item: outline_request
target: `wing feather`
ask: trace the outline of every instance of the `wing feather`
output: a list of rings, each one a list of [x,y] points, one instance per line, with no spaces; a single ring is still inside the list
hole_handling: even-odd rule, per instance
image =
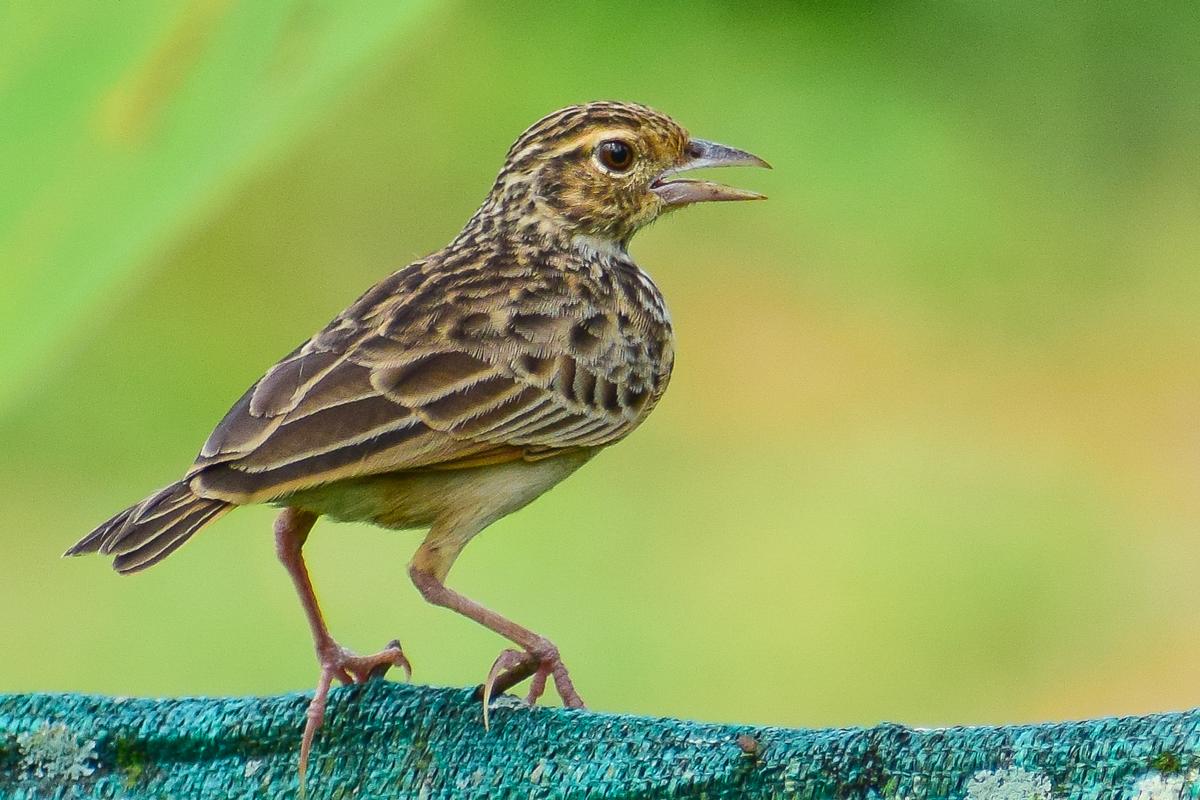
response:
[[[670,366],[669,339],[669,326],[656,345],[629,316],[581,302],[566,285],[530,303],[523,293],[496,289],[495,278],[472,266],[461,273],[468,293],[434,270],[422,280],[424,262],[417,262],[376,286],[324,330],[273,368],[236,403],[205,444],[190,474],[193,489],[204,496],[242,503],[277,499],[308,487],[368,475],[408,470],[457,468],[520,458],[541,459],[562,450],[606,445],[626,435],[643,419],[664,389]],[[479,293],[488,298],[484,306],[469,299]]]

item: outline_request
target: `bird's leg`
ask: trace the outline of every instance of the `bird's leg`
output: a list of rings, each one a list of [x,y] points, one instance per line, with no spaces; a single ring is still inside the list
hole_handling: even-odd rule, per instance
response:
[[[431,535],[418,550],[409,569],[411,579],[427,602],[456,611],[515,643],[525,652],[506,650],[501,653],[481,688],[485,727],[488,723],[488,703],[493,692],[502,692],[533,675],[527,702],[533,705],[543,692],[548,678],[553,678],[556,689],[564,705],[571,708],[581,708],[585,705],[574,687],[556,646],[545,638],[445,586],[444,578],[462,545],[456,547]]]
[[[335,679],[347,684],[354,682],[362,683],[394,666],[402,668],[407,677],[411,677],[411,667],[398,642],[393,639],[383,651],[367,656],[359,656],[338,644],[331,636],[319,607],[311,580],[302,553],[302,547],[317,518],[315,514],[288,507],[280,515],[275,524],[276,553],[292,580],[309,623],[320,668],[320,675],[315,694],[307,710],[307,720],[302,740],[298,767],[302,781],[315,732],[323,722],[330,686]]]
[[[485,725],[488,721],[488,704],[493,693],[503,692],[532,675],[533,679],[525,702],[534,704],[543,692],[548,678],[552,677],[557,691],[565,706],[571,708],[584,708],[584,702],[574,687],[556,646],[550,641],[447,587],[435,575],[412,566],[409,571],[414,583],[427,602],[453,610],[477,622],[520,646],[524,652],[505,650],[499,655],[481,689],[481,697],[483,701]]]

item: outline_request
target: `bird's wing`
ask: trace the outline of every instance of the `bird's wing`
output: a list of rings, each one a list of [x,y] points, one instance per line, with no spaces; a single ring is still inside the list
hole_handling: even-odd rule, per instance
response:
[[[565,298],[551,308],[541,301],[537,313],[524,306],[503,303],[479,290],[470,298],[443,285],[432,294],[418,290],[418,281],[403,278],[416,264],[376,287],[322,332],[274,367],[238,401],[210,436],[190,474],[202,494],[241,503],[276,499],[301,489],[350,478],[406,470],[453,468],[552,455],[565,450],[606,445],[632,431],[665,387],[665,376],[653,374],[652,357],[631,343],[616,319]]]

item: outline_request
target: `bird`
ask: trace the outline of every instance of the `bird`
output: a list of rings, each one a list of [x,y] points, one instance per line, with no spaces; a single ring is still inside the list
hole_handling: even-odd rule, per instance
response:
[[[427,529],[407,571],[425,601],[460,613],[508,640],[479,689],[485,727],[491,697],[530,679],[526,703],[535,704],[551,680],[565,707],[585,707],[555,644],[445,585],[448,573],[466,544],[487,526],[529,503],[640,426],[665,393],[674,365],[674,333],[663,294],[627,252],[633,235],[667,212],[701,202],[766,199],[759,193],[677,175],[698,168],[770,165],[746,151],[693,137],[669,116],[638,103],[600,101],[566,107],[540,119],[517,138],[483,203],[447,246],[388,275],[256,381],[218,423],[183,477],[98,526],[64,553],[109,555],[118,574],[137,573],[166,559],[202,528],[242,505],[267,504],[282,508],[274,526],[276,556],[290,576],[309,625],[320,670],[299,753],[301,779],[334,682],[362,682],[395,666],[411,677],[411,663],[396,640],[376,654],[359,656],[334,640],[319,607],[302,551],[317,518],[372,523],[385,529]]]

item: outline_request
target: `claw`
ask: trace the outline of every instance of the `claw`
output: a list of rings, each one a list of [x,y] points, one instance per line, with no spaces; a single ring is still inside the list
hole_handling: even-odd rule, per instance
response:
[[[553,676],[556,689],[566,708],[584,708],[583,702],[573,686],[566,668],[556,650],[551,647],[549,654],[543,657],[531,652],[522,652],[510,649],[502,651],[492,666],[486,680],[477,690],[477,696],[483,703],[483,719],[485,730],[490,728],[489,706],[493,694],[504,691],[532,676],[530,687],[525,699],[526,705],[533,706],[544,693],[548,679]]]
[[[316,690],[306,712],[306,722],[302,738],[298,763],[301,797],[305,796],[305,779],[310,752],[317,731],[323,723],[329,691],[333,680],[338,680],[344,684],[363,683],[373,678],[382,678],[391,667],[397,667],[403,670],[407,680],[411,680],[412,668],[398,641],[393,640],[380,652],[367,656],[359,656],[331,641],[318,652],[321,671]]]
[[[398,640],[393,638],[377,656],[381,656],[389,651],[395,651],[392,660],[381,660],[368,671],[363,681],[379,678],[383,678],[391,667],[397,667],[404,672],[406,682],[411,681],[412,673],[412,667],[405,655]]]
[[[507,649],[501,652],[493,664],[485,681],[481,688],[483,711],[483,722],[485,731],[490,729],[489,707],[491,698],[496,682],[502,675],[506,677],[520,669],[527,669],[536,663],[530,654]]]
[[[306,722],[302,738],[298,763],[298,768],[301,798],[305,795],[307,765],[312,743],[316,732],[323,723],[329,689],[336,670],[331,668],[323,668],[318,683],[315,694],[306,711]]]

